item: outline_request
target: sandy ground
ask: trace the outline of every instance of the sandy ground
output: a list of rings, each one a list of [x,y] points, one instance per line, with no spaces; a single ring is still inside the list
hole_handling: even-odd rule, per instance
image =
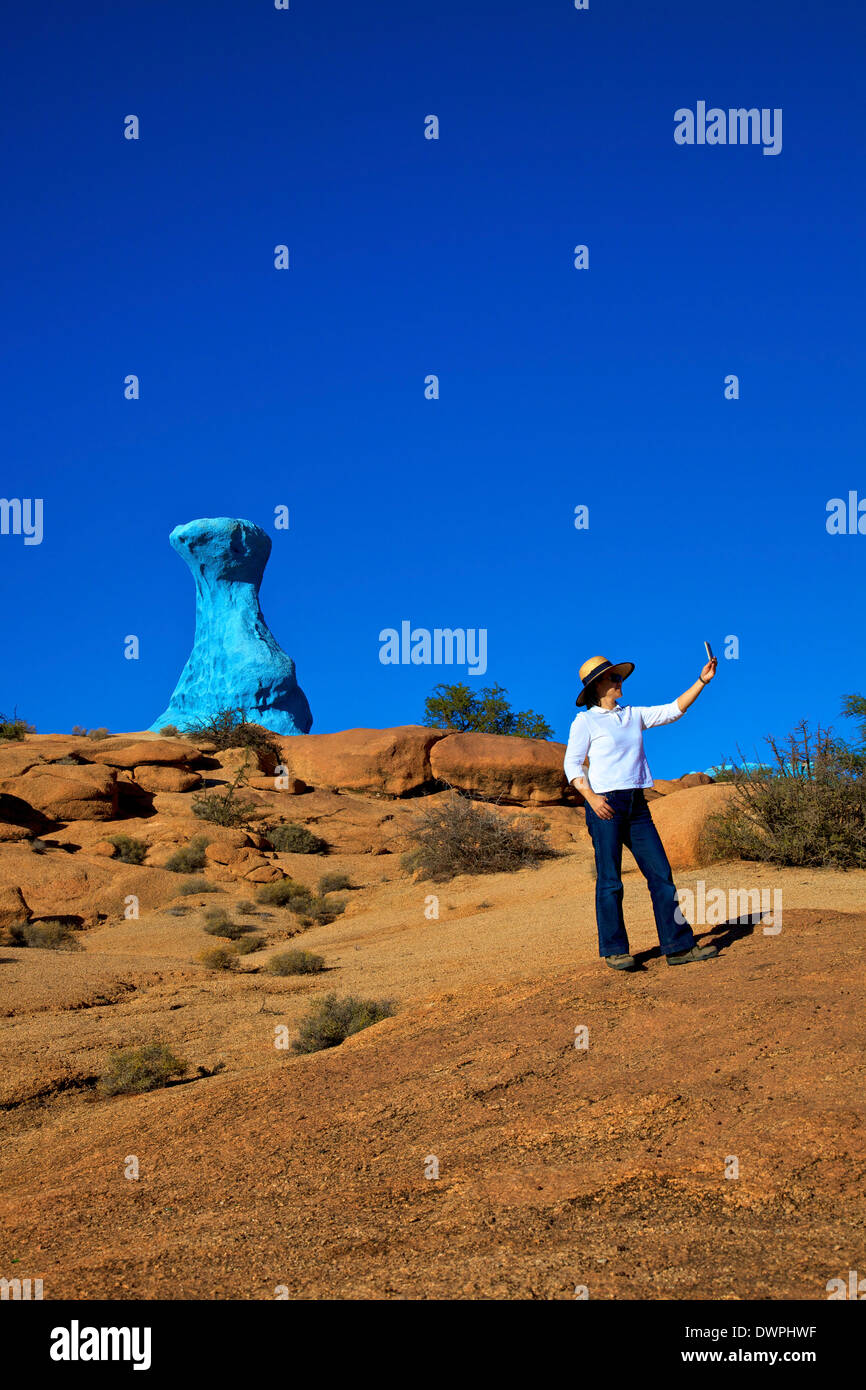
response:
[[[826,1298],[826,1280],[864,1265],[864,944],[866,876],[731,864],[676,875],[679,887],[782,889],[784,929],[774,936],[747,919],[696,930],[722,950],[711,962],[671,970],[659,956],[648,895],[636,869],[626,873],[626,917],[643,967],[633,975],[614,973],[597,960],[590,849],[579,845],[538,869],[432,885],[409,882],[391,855],[284,856],[293,874],[312,883],[324,868],[349,872],[355,885],[346,915],[291,940],[326,957],[325,975],[281,980],[261,972],[266,955],[285,947],[292,918],[277,908],[250,920],[268,941],[235,975],[212,974],[195,959],[213,940],[202,931],[202,908],[251,897],[249,885],[184,900],[184,917],[159,911],[89,930],[78,953],[0,947],[0,1275],[44,1278],[45,1298],[411,1298],[573,1298],[581,1285],[595,1298]],[[311,1000],[329,990],[396,1000],[397,1014],[331,1051],[298,1058],[274,1042],[293,1035]],[[148,1095],[98,1099],[93,1087],[111,1049],[162,1039],[189,1063],[188,1079]],[[438,895],[438,919],[425,916],[430,893]],[[139,1178],[125,1177],[131,1155],[138,1159]],[[588,1029],[588,1047],[574,1046],[579,1028]]]

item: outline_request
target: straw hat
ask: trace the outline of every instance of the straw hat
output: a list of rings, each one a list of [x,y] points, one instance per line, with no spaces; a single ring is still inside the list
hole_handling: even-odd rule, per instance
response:
[[[609,673],[618,675],[624,681],[635,669],[634,663],[626,662],[615,664],[602,656],[594,656],[582,664],[579,670],[579,677],[583,683],[583,688],[576,701],[576,706],[584,706],[590,686],[601,676]]]

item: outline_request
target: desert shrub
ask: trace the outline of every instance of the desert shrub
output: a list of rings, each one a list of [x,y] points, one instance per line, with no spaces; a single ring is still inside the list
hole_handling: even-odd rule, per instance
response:
[[[461,873],[478,874],[518,870],[556,855],[542,831],[523,816],[508,821],[498,814],[455,793],[444,802],[427,808],[417,819],[408,833],[417,846],[402,858],[403,867],[428,879],[443,881]]]
[[[146,843],[123,834],[115,835],[109,838],[109,842],[114,845],[117,851],[117,857],[122,863],[137,865],[143,864],[148,848]]]
[[[315,895],[311,895],[309,902],[300,910],[299,921],[302,926],[319,925],[329,924],[345,911],[346,904],[345,900],[319,898]]]
[[[331,993],[317,1003],[300,1024],[298,1039],[293,1042],[293,1051],[297,1053],[310,1053],[339,1045],[348,1037],[392,1015],[396,1011],[392,1000],[365,1000],[351,995],[339,1000],[335,994]]]
[[[164,867],[172,872],[183,873],[193,873],[203,870],[207,861],[205,851],[208,841],[206,837],[194,837],[188,844],[175,851],[166,862]]]
[[[187,896],[203,893],[203,894],[216,893],[221,891],[217,885],[211,883],[203,877],[197,880],[193,879],[188,880],[181,884],[178,890],[179,894]]]
[[[201,953],[198,960],[210,970],[234,971],[237,967],[239,958],[237,950],[227,946],[214,946]]]
[[[236,905],[236,910],[243,915],[257,915],[257,908],[255,904],[248,900],[241,900]]]
[[[279,852],[287,852],[311,854],[323,854],[328,852],[328,842],[314,834],[306,828],[290,822],[286,822],[267,828],[266,836],[272,848]]]
[[[861,753],[820,726],[813,732],[804,720],[781,743],[767,737],[773,756],[772,765],[758,766],[740,761],[729,778],[735,793],[727,806],[707,819],[702,838],[702,850],[708,858],[739,858],[795,867],[866,868],[866,784]]]
[[[28,735],[36,732],[35,727],[17,715],[17,711],[13,711],[11,718],[0,712],[0,740],[18,741],[22,740]]]
[[[292,950],[287,952],[283,952],[270,958],[264,967],[267,972],[279,976],[285,976],[318,973],[325,968],[325,958],[302,950]]]
[[[67,923],[53,919],[42,922],[28,922],[14,923],[9,929],[10,944],[35,948],[68,951],[78,951],[82,947]]]
[[[511,707],[506,689],[498,684],[475,692],[466,684],[438,684],[425,702],[424,725],[455,731],[473,731],[546,740],[552,739],[553,730],[542,716],[531,710],[514,712]]]
[[[254,934],[242,936],[235,941],[234,948],[236,952],[239,956],[244,956],[259,950],[261,948],[264,939],[260,936]]]
[[[352,885],[351,881],[348,875],[341,873],[333,873],[322,876],[319,881],[318,888],[319,895],[322,896],[330,892],[351,889]]]
[[[237,780],[224,791],[213,791],[194,794],[192,798],[192,811],[198,818],[217,825],[231,827],[247,826],[254,812],[258,809],[257,803],[250,800],[244,800],[236,796]]]
[[[257,897],[259,902],[280,907],[292,907],[297,904],[308,901],[311,896],[310,890],[290,878],[285,878],[271,883],[263,884],[258,888]]]
[[[238,747],[249,747],[270,756],[275,766],[281,762],[281,752],[273,734],[262,726],[247,720],[245,711],[240,708],[225,708],[212,717],[198,721],[184,729],[183,734],[193,741],[200,740],[212,743],[216,752]]]
[[[89,729],[83,726],[75,725],[71,731],[72,735],[81,738],[86,738],[99,741],[110,736],[110,731],[104,727]]]
[[[330,923],[345,910],[345,900],[327,900],[289,878],[261,886],[258,896],[260,902],[287,908],[298,915],[301,925],[306,926]]]
[[[188,914],[190,910],[188,906],[184,905],[172,905],[165,909],[167,915],[178,916],[183,916]]]
[[[182,737],[179,730],[174,724],[168,724],[161,727],[159,731],[160,735],[167,738],[177,738]]]
[[[234,922],[229,916],[226,910],[221,908],[206,910],[205,915],[204,930],[209,934],[222,937],[236,941],[251,930],[248,926]]]
[[[106,1071],[97,1084],[97,1089],[105,1096],[145,1092],[164,1086],[174,1077],[183,1075],[187,1069],[187,1064],[175,1056],[165,1044],[155,1042],[136,1048],[118,1050],[110,1055]]]

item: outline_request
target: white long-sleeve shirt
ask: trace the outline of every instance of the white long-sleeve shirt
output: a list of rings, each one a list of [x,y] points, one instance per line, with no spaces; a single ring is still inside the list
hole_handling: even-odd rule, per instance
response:
[[[596,705],[578,714],[571,725],[563,769],[569,782],[580,776],[586,776],[592,791],[599,794],[614,790],[652,787],[653,781],[643,747],[643,730],[673,722],[683,715],[676,700],[668,704],[649,706],[616,705],[611,711]],[[589,774],[584,769],[584,761],[589,758]]]

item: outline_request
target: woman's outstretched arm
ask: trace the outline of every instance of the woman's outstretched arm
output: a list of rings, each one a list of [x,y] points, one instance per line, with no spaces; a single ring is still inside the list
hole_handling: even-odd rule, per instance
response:
[[[676,702],[682,712],[686,711],[698,697],[704,688],[713,678],[716,672],[718,658],[714,657],[705,664],[697,681],[688,689],[678,696]]]

